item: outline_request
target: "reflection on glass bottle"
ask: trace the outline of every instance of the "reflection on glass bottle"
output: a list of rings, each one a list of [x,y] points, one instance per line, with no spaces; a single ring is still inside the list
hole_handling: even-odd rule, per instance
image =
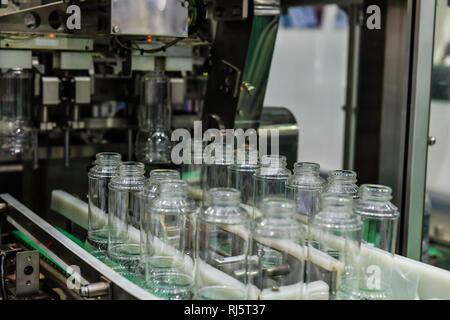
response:
[[[108,237],[108,214],[109,192],[108,185],[113,177],[117,174],[118,168],[121,162],[121,155],[117,153],[99,153],[96,157],[95,165],[88,174],[89,182],[88,225],[88,233],[86,245],[88,249],[92,249],[94,251],[104,251],[107,249]]]
[[[360,216],[363,222],[362,237],[363,242],[371,247],[380,249],[377,253],[379,256],[378,262],[367,259],[361,261],[361,271],[360,292],[350,298],[361,300],[373,300],[390,299],[392,291],[391,285],[393,277],[395,247],[397,235],[397,227],[399,215],[397,208],[390,201],[392,197],[392,191],[389,187],[378,185],[363,185],[360,189],[360,199],[356,201],[353,209],[356,214]]]
[[[283,156],[272,155],[270,156],[267,155],[262,157],[261,162],[261,167],[256,172],[254,176],[255,181],[254,185],[255,189],[254,194],[254,203],[256,207],[260,208],[261,202],[268,197],[285,197],[286,189],[286,183],[292,172],[287,167],[287,159]]]
[[[305,298],[304,285],[304,267],[307,256],[305,245],[306,229],[296,218],[295,202],[281,198],[263,200],[263,217],[257,219],[252,232],[251,247],[248,259],[248,275],[249,279],[248,298],[266,300],[296,300]]]
[[[362,223],[360,218],[352,212],[353,199],[350,195],[340,194],[331,194],[327,193],[321,195],[321,210],[310,220],[309,227],[307,277],[307,283],[318,280],[323,281],[329,285],[330,299],[344,299],[359,290],[359,264],[361,241],[361,233]]]
[[[286,188],[286,192],[287,198],[295,201],[297,209],[296,209],[299,216],[303,223],[307,223],[308,219],[313,217],[317,212],[319,208],[319,201],[320,195],[323,191],[326,185],[326,181],[320,175],[320,164],[303,162],[294,164],[294,174],[288,180]]]
[[[162,180],[160,184],[159,196],[151,203],[149,221],[146,234],[149,254],[146,266],[146,287],[155,295],[171,300],[190,299],[194,280],[193,273],[194,269],[193,252],[195,228],[195,206],[193,201],[189,199],[186,182],[179,180]]]
[[[144,175],[145,171],[145,164],[134,162],[124,162],[119,167],[118,175],[113,178],[109,184],[109,221],[108,226],[109,230],[108,249],[108,257],[113,261],[119,264],[119,271],[129,272],[134,272],[139,262],[140,256],[140,211],[138,194],[143,190],[146,179]]]
[[[160,187],[160,183],[165,180],[176,180],[180,178],[179,172],[175,170],[165,169],[159,169],[151,171],[149,179],[145,183],[144,189],[138,196],[140,202],[139,206],[140,210],[140,226],[141,256],[138,271],[138,275],[143,276],[145,275],[145,269],[148,258],[151,252],[150,247],[147,246],[147,232],[149,231],[150,215],[151,214],[150,210],[154,199],[156,199],[159,194]]]
[[[170,83],[169,78],[165,75],[161,66],[157,66],[156,71],[145,75],[141,81],[141,102],[139,108],[139,130],[136,143],[136,158],[140,161],[146,164],[169,164],[171,161],[171,150],[172,146],[171,137],[171,115],[170,92]]]
[[[1,75],[0,80],[0,149],[9,153],[15,155],[28,151],[32,148],[33,136],[33,131],[31,125],[31,110],[33,82],[32,72],[18,68],[14,68]]]
[[[195,246],[195,286],[195,298],[201,300],[241,300],[246,298],[246,261],[249,243],[248,214],[240,206],[240,192],[234,189],[220,188],[210,189],[208,197],[209,206],[199,214],[197,222],[197,232]]]
[[[357,179],[357,175],[354,171],[346,170],[337,170],[329,172],[328,184],[325,190],[326,193],[330,193],[345,194],[352,195],[353,199],[357,199],[359,190],[358,186],[356,185]]]

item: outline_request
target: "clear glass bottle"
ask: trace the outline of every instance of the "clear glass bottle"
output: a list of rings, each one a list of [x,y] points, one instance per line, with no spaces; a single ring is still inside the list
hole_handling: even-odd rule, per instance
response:
[[[119,165],[121,164],[121,155],[117,153],[100,153],[96,155],[95,166],[91,168],[88,174],[89,184],[88,220],[88,234],[86,244],[87,249],[88,249],[94,253],[100,253],[107,250],[109,230],[108,229],[108,216],[109,194],[108,186],[112,178],[117,174]]]
[[[147,232],[149,231],[150,215],[150,211],[153,200],[155,200],[159,194],[160,185],[161,181],[168,180],[176,180],[180,178],[180,175],[178,171],[169,169],[157,169],[152,171],[151,171],[149,179],[145,182],[144,190],[140,193],[138,195],[140,203],[139,207],[140,209],[140,226],[141,256],[138,271],[138,275],[145,276],[145,267],[149,256],[151,252],[150,248],[147,245]]]
[[[31,111],[33,87],[33,75],[31,71],[26,70],[19,68],[15,68],[9,70],[0,76],[0,93],[1,97],[0,106],[0,149],[5,151],[13,155],[17,155],[30,150],[33,146],[33,132],[31,120]]]
[[[255,188],[254,195],[254,203],[257,208],[260,208],[262,201],[268,197],[285,197],[286,182],[291,175],[291,171],[287,167],[287,160],[285,156],[271,155],[262,156],[261,163],[261,167],[256,172],[254,176],[254,184]]]
[[[230,165],[234,164],[234,154],[233,149],[234,145],[225,143],[227,138],[223,137],[223,143],[221,147],[221,153],[214,153],[212,159],[211,164],[205,164],[204,168],[206,172],[205,177],[206,180],[204,188],[204,193],[209,194],[209,189],[220,188],[226,188],[228,184],[228,173],[227,169]]]
[[[186,182],[181,180],[162,180],[160,184],[160,190],[159,195],[151,204],[147,235],[147,244],[149,251],[148,261],[146,267],[146,287],[157,296],[172,300],[188,299],[192,298],[192,292],[194,273],[193,251],[195,230],[195,219],[196,209],[193,201],[189,199]]]
[[[190,163],[184,163],[181,170],[182,172],[182,179],[187,182],[188,186],[189,195],[199,206],[202,202],[202,193],[204,180],[203,173],[204,175],[203,164],[203,144],[202,140],[191,140],[191,159]]]
[[[325,190],[326,193],[330,193],[347,194],[351,195],[354,199],[358,199],[359,188],[356,184],[357,180],[357,175],[354,171],[346,170],[336,170],[329,172],[328,184]]]
[[[113,178],[109,184],[109,221],[108,226],[109,230],[108,249],[108,257],[114,262],[118,264],[117,271],[134,272],[138,265],[140,257],[140,216],[139,199],[138,194],[143,191],[146,179],[145,175],[145,165],[138,162],[124,162],[119,167],[118,175]]]
[[[352,212],[353,199],[350,195],[342,194],[333,194],[327,193],[321,195],[321,210],[310,220],[309,227],[307,275],[307,282],[319,281],[323,281],[328,284],[330,292],[329,299],[344,299],[348,296],[359,290],[358,282],[359,280],[359,265],[361,241],[362,223],[360,217]]]
[[[249,299],[272,300],[296,300],[305,298],[304,271],[307,254],[305,246],[306,228],[297,219],[295,202],[281,197],[263,200],[263,217],[257,219],[252,231],[251,246],[248,262],[249,289],[248,294]]]
[[[209,206],[200,212],[197,222],[197,230],[195,246],[195,299],[202,300],[241,300],[246,298],[246,288],[247,282],[246,265],[249,243],[248,214],[240,207],[240,192],[234,189],[222,188],[210,189],[208,197]]]
[[[354,213],[360,216],[363,222],[362,235],[363,242],[372,248],[378,248],[377,255],[385,257],[382,259],[365,259],[361,261],[361,272],[360,291],[353,299],[375,300],[390,299],[392,291],[391,287],[397,232],[397,227],[399,215],[398,209],[390,201],[392,198],[392,189],[388,187],[379,185],[363,185],[360,189],[360,199],[356,201],[353,209]]]
[[[306,224],[308,223],[308,219],[313,217],[319,209],[319,199],[326,185],[326,180],[320,176],[320,165],[315,163],[303,162],[294,164],[294,173],[288,180],[286,187],[286,192],[287,198],[295,201],[296,205],[296,210],[302,222]]]
[[[250,206],[253,206],[254,194],[254,175],[260,167],[258,159],[257,149],[252,151],[246,150],[244,154],[243,159],[239,159],[237,155],[237,159],[234,164],[228,166],[228,187],[237,189],[241,192],[242,204]]]
[[[155,71],[145,75],[141,81],[141,92],[140,90],[141,102],[139,108],[139,130],[136,143],[136,158],[140,161],[146,164],[171,164],[171,151],[172,147],[171,136],[171,113],[170,90],[170,80],[164,73],[163,67],[158,65]]]

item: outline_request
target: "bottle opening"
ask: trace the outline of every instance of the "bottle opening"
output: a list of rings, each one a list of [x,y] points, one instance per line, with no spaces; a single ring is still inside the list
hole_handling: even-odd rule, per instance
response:
[[[140,176],[145,174],[145,166],[143,163],[137,162],[125,162],[120,165],[119,170],[121,176]]]
[[[297,173],[317,173],[317,175],[320,171],[320,165],[316,163],[306,162],[299,162],[294,165],[294,172]]]
[[[384,200],[388,201],[392,199],[392,189],[386,186],[378,185],[372,185],[366,184],[368,185],[362,185],[360,189],[360,195],[362,199],[377,200]]]
[[[180,175],[178,171],[169,169],[157,169],[150,172],[150,180],[176,180],[180,178]]]
[[[235,189],[231,188],[214,188],[209,191],[209,194],[208,198],[211,204],[218,205],[235,205],[240,203],[241,193],[241,192]]]
[[[122,156],[118,153],[106,152],[104,153],[100,153],[96,155],[96,164],[100,165],[113,166],[117,166],[121,162]]]
[[[185,181],[176,179],[175,180],[171,179],[172,180],[162,180],[160,183],[160,196],[165,198],[182,197],[187,196],[187,184]]]

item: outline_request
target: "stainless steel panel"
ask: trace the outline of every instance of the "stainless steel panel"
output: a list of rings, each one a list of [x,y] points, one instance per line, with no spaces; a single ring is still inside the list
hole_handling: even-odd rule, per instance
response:
[[[59,88],[60,80],[56,77],[42,77],[42,101],[43,105],[47,106],[50,105],[57,105],[60,103]]]
[[[162,36],[187,37],[188,27],[188,10],[184,5],[184,1],[166,0],[112,0],[111,9],[111,33],[123,35],[145,35]]]
[[[17,253],[16,258],[16,295],[19,296],[38,294],[39,290],[39,251],[25,251]]]

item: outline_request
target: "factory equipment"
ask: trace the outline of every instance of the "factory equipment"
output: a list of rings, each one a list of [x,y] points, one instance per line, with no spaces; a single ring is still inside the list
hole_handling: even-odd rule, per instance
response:
[[[0,9],[0,248],[1,261],[2,299],[177,299],[246,298],[251,291],[260,299],[325,299],[346,296],[338,291],[339,281],[352,285],[349,254],[321,217],[341,206],[350,220],[341,221],[345,244],[355,249],[366,261],[390,261],[400,275],[392,281],[408,289],[408,298],[450,298],[450,274],[395,254],[386,256],[363,242],[356,235],[361,232],[358,217],[349,212],[351,199],[345,196],[329,196],[329,209],[316,214],[306,240],[303,233],[294,234],[296,245],[292,246],[291,237],[273,236],[267,243],[260,236],[265,236],[265,225],[251,235],[248,220],[258,217],[273,222],[271,209],[285,213],[282,223],[301,224],[293,218],[294,204],[283,204],[276,199],[283,195],[297,155],[299,124],[285,108],[263,108],[265,94],[281,10],[293,5],[317,4],[308,0],[10,0]],[[421,198],[419,191],[411,192],[421,181],[422,156],[415,153],[424,142],[417,138],[423,128],[413,126],[425,104],[419,91],[427,88],[427,67],[417,68],[429,52],[420,45],[429,31],[433,1],[387,1],[381,5],[388,26],[382,35],[367,32],[359,19],[371,1],[344,0],[336,2],[345,8],[351,21],[347,110],[346,168],[363,172],[363,181],[392,182],[394,200],[400,202],[400,253],[415,258],[415,240],[409,238],[421,226],[420,202],[417,209],[411,206]],[[248,183],[231,180],[229,173],[241,174],[242,167],[232,167],[233,160],[214,155],[212,164],[205,166],[198,162],[198,144],[192,145],[194,163],[177,166],[170,161],[173,144],[171,132],[181,128],[188,132],[194,131],[194,122],[202,121],[203,130],[254,129],[259,138],[280,137],[279,153],[285,155],[261,157],[261,167],[252,167],[254,191],[245,190],[244,205],[238,190],[226,189]],[[385,101],[377,107],[384,110],[392,104],[399,106],[393,118],[378,114],[382,124],[373,131],[396,128],[394,120],[409,110],[407,123],[402,119],[402,134],[394,140],[396,145],[408,146],[408,159],[394,152],[387,163],[375,163],[376,171],[380,172],[380,180],[361,167],[360,153],[354,152],[364,145],[365,135],[355,135],[357,99],[363,100],[366,80],[358,75],[369,67],[364,58],[371,53],[362,39],[374,37],[379,45],[371,54],[394,53],[393,63],[388,54],[379,62],[387,80],[380,81],[388,87],[393,83],[399,91],[394,95],[390,89],[378,94],[377,101]],[[180,170],[184,181],[163,181],[149,201],[145,174],[155,169]],[[254,273],[248,274],[246,267],[250,241],[260,243],[257,256],[262,254],[279,259],[271,266],[260,263]],[[408,60],[399,64],[405,71],[388,78],[403,52],[409,52]],[[315,272],[304,287],[303,265],[309,261]],[[389,31],[406,30],[407,32],[391,32],[401,40],[414,39],[413,45],[391,38]],[[415,88],[414,99],[405,99],[406,88]],[[248,290],[248,277],[251,276],[257,291]],[[340,253],[336,260],[328,249],[333,248]],[[106,227],[109,240],[98,236]],[[389,140],[379,150],[389,150]],[[157,265],[152,257],[168,263]],[[399,173],[393,182],[391,171]],[[367,116],[363,105],[361,119]],[[399,79],[406,74],[412,78]]]

